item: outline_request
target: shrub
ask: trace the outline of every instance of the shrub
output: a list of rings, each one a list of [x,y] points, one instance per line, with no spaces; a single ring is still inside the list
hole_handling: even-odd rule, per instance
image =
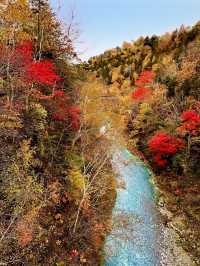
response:
[[[29,65],[27,67],[26,71],[26,75],[29,81],[34,82],[45,85],[53,85],[57,82],[60,81],[60,77],[55,73],[56,68],[51,62],[47,60],[42,60],[44,61],[39,61],[33,62]]]
[[[149,140],[148,145],[149,148],[152,153],[154,153],[154,159],[157,164],[162,167],[167,165],[168,162],[166,158],[171,155],[173,155],[177,153],[177,151],[181,149],[183,145],[183,142],[179,139],[175,137],[169,135],[163,132],[158,132],[160,133],[157,133]]]
[[[197,130],[200,125],[200,115],[198,115],[198,113],[192,110],[188,110],[188,111],[183,112],[181,116],[182,123],[180,127],[176,130],[182,135],[184,135],[188,133],[192,135],[196,135],[197,134]]]
[[[140,88],[136,88],[136,89],[132,94],[132,99],[136,101],[142,101],[148,97],[151,93],[151,89],[142,87],[138,87]]]
[[[150,88],[146,88],[146,84],[147,85],[152,82],[155,76],[154,72],[146,70],[142,72],[137,80],[136,79],[135,85],[137,86],[135,90],[132,94],[132,99],[136,101],[141,102],[150,96],[150,95],[152,91]]]
[[[140,77],[136,80],[135,85],[139,87],[142,87],[152,82],[155,76],[155,73],[152,71],[148,70],[144,70],[140,75]]]

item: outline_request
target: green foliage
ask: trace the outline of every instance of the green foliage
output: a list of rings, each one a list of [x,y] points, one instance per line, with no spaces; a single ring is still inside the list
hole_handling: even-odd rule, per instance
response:
[[[69,191],[72,197],[77,203],[78,204],[82,198],[85,187],[86,186],[84,177],[79,169],[75,168],[74,170],[73,168],[68,171],[68,177],[67,175],[66,179],[69,183]]]
[[[176,80],[173,76],[172,78],[168,76],[162,81],[167,87],[168,92],[167,90],[167,96],[170,97],[176,96],[175,95],[175,88],[177,84]]]
[[[74,199],[78,204],[81,199],[83,195],[84,190],[86,186],[85,182],[85,178],[82,173],[81,168],[83,164],[83,158],[77,153],[73,151],[66,151],[66,158],[68,162],[69,168],[67,172],[66,181],[68,182],[69,186],[69,191],[73,199]]]
[[[173,158],[172,165],[174,169],[174,171],[175,171],[179,174],[181,174],[182,170],[182,168],[183,170],[185,166],[184,165],[184,159],[185,161],[184,156],[183,154],[176,154]]]
[[[73,151],[66,150],[66,158],[70,167],[75,168],[81,169],[81,168],[83,164],[83,160],[82,156],[78,153]]]
[[[28,119],[30,119],[31,123],[31,125],[32,129],[40,134],[45,130],[47,122],[47,120],[46,120],[48,115],[47,111],[41,104],[37,103],[34,103],[30,106],[28,114]]]

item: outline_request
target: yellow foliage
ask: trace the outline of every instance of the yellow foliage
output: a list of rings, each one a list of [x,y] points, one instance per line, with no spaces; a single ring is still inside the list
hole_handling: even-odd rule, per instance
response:
[[[82,106],[81,107],[83,114],[83,124],[90,128],[94,129],[92,132],[98,136],[100,128],[105,124],[109,124],[111,130],[113,128],[117,128],[119,132],[124,130],[124,115],[131,107],[130,88],[129,86],[130,82],[126,82],[125,86],[123,91],[117,82],[114,83],[109,86],[105,86],[101,81],[90,76],[88,79],[88,83],[83,85],[81,89],[81,96],[82,100],[81,102]]]
[[[73,198],[78,202],[82,197],[85,185],[85,181],[84,177],[80,171],[79,169],[70,169],[68,172],[67,180],[70,182],[70,193]]]
[[[135,72],[133,74],[133,80],[136,81],[138,79],[139,75]]]
[[[190,78],[195,75],[197,66],[199,62],[200,58],[199,52],[197,53],[186,56],[182,59],[181,65],[181,69],[177,72],[177,81],[181,84],[183,80],[186,80]]]
[[[131,43],[125,42],[124,42],[122,46],[123,49],[131,49],[132,45]]]
[[[13,129],[11,130],[20,129],[22,126],[21,119],[16,115],[18,114],[12,113],[9,113],[5,114],[1,114],[0,117],[0,129]]]
[[[114,68],[112,71],[112,82],[114,82],[121,79],[122,77],[120,73],[120,67],[116,67],[118,68]]]
[[[156,73],[158,70],[159,72],[160,66],[160,64],[156,64],[158,63],[152,65],[152,71]]]
[[[173,59],[171,55],[165,55],[162,59],[162,64],[166,66],[167,66],[171,64],[173,64]]]
[[[23,205],[23,210],[30,210],[34,205],[34,207],[38,206],[41,202],[42,195],[43,191],[43,186],[37,182],[33,172],[31,168],[34,163],[34,151],[30,147],[30,140],[24,140],[21,144],[19,149],[17,152],[16,157],[12,164],[8,168],[5,172],[4,176],[5,176],[4,184],[7,197],[8,201],[15,201],[15,209],[19,211]]]
[[[139,113],[142,115],[148,115],[152,110],[152,109],[148,103],[142,103],[140,106]]]
[[[71,168],[75,168],[79,169],[81,168],[83,163],[83,159],[81,155],[80,154],[73,151],[66,150],[66,156],[68,161]]]
[[[146,45],[146,46],[143,47],[143,54],[148,56],[151,55],[152,55],[152,48],[151,47]]]
[[[124,80],[120,88],[120,89],[124,90],[125,89],[130,89],[131,81],[126,79],[127,80]]]
[[[148,54],[143,61],[142,65],[142,69],[144,69],[151,66],[152,62],[151,59],[152,61],[152,54]]]
[[[4,22],[3,26],[6,26],[1,28],[1,32],[2,40],[10,40],[15,38],[19,41],[20,40],[24,40],[31,39],[31,30],[29,35],[28,31],[23,30],[28,27],[32,27],[31,17],[32,18],[30,7],[29,4],[27,0],[18,0],[16,1],[15,1],[10,2],[5,10],[3,10],[2,15],[0,11],[0,13]]]
[[[29,115],[31,119],[32,126],[36,132],[37,130],[38,132],[39,133],[43,133],[46,127],[47,122],[46,121],[47,115],[48,115],[47,111],[41,104],[37,103],[32,103],[30,106],[29,111]]]

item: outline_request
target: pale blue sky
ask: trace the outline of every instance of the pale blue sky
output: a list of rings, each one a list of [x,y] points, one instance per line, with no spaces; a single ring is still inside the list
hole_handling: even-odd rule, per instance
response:
[[[118,0],[50,0],[54,9],[60,1],[61,8],[59,14],[60,17],[67,19],[67,17],[71,8],[75,8],[76,20],[79,24],[81,34],[79,39],[79,43],[76,44],[77,48],[81,54],[81,59],[87,59],[91,56],[96,55],[107,49],[122,45],[122,41],[130,41],[136,39],[140,36],[152,35],[155,34],[159,35],[173,30],[182,25],[192,25],[200,19],[200,0]]]

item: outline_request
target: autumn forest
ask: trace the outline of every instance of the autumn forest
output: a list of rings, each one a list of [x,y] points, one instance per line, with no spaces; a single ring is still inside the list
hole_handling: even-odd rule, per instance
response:
[[[0,265],[54,266],[118,266],[122,265],[154,266],[159,265],[168,266],[200,266],[200,80],[200,22],[190,27],[182,26],[171,33],[142,37],[132,42],[124,42],[122,46],[110,49],[99,55],[92,57],[86,62],[80,60],[73,41],[78,30],[71,20],[65,28],[51,9],[48,0],[13,0],[0,3]],[[118,233],[112,234],[114,226],[120,233],[122,228],[126,231],[135,228],[129,215],[123,210],[115,216],[121,193],[126,193],[128,184],[114,165],[120,164],[125,176],[141,181],[138,170],[127,174],[126,170],[134,166],[146,168],[151,174],[144,180],[155,190],[152,203],[159,217],[159,225],[170,230],[169,234],[177,246],[175,256],[187,258],[180,263],[176,261],[159,264],[151,261],[145,259],[141,262],[134,261],[124,264],[126,254],[123,254],[123,262],[115,255],[107,254],[106,246],[110,236],[124,242],[125,237]],[[135,156],[116,163],[115,153],[126,149]],[[136,214],[130,211],[137,223],[146,224]],[[131,194],[136,193],[137,187],[133,185]],[[134,236],[126,241],[134,241]],[[113,258],[113,262],[108,260],[108,256]],[[124,197],[124,207],[128,206],[126,202]],[[146,202],[141,195],[141,202]],[[161,262],[160,254],[157,263]]]

